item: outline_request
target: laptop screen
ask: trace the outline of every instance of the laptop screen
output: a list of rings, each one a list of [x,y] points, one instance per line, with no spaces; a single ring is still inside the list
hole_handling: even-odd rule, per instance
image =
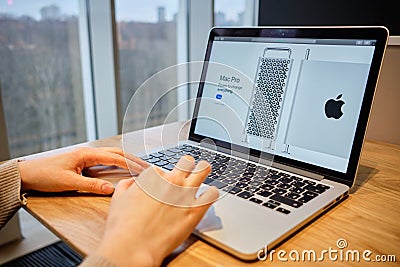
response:
[[[194,135],[206,137],[242,147],[274,154],[283,158],[343,173],[347,172],[351,155],[375,50],[378,39],[366,38],[348,38],[293,36],[235,36],[214,34],[210,38],[206,59],[209,63],[203,74],[203,83],[195,111],[196,119],[193,131]]]

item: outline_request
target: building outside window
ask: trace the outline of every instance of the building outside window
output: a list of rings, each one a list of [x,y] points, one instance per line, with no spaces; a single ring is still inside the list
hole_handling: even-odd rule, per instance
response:
[[[248,26],[252,24],[248,22],[247,16],[246,18],[248,10],[246,9],[246,5],[249,5],[250,0],[214,0],[214,26]]]

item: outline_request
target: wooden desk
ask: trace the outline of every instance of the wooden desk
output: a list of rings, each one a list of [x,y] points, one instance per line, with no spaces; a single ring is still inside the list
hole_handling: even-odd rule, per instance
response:
[[[318,255],[325,249],[337,249],[336,241],[342,237],[347,241],[348,245],[347,249],[363,251],[370,249],[373,253],[371,258],[378,254],[395,255],[398,264],[400,258],[400,146],[376,142],[366,141],[364,148],[356,184],[347,200],[335,207],[313,222],[275,249],[277,251],[282,249],[288,253],[295,249],[300,253],[304,250],[315,250]],[[105,197],[90,195],[53,194],[44,196],[40,195],[28,197],[27,210],[67,243],[83,255],[90,253],[95,249],[102,235],[111,197]],[[167,259],[169,266],[242,266],[247,265],[264,266],[269,263],[275,266],[293,265],[297,262],[282,262],[274,258],[273,262],[243,262],[191,236],[176,252]],[[164,144],[185,138],[187,133],[187,127],[178,122],[161,127],[157,127],[131,133],[129,136],[135,151],[138,152],[144,149],[143,138],[145,133],[147,148],[159,146],[162,139]],[[107,146],[121,147],[121,135],[111,138],[79,145],[92,147]],[[327,256],[322,264],[365,266],[366,262],[332,262]],[[115,181],[125,174],[109,173],[106,178]],[[70,147],[34,156],[35,157],[60,152],[74,147]],[[374,266],[395,266],[396,263],[375,263]],[[317,263],[309,262],[312,266]]]

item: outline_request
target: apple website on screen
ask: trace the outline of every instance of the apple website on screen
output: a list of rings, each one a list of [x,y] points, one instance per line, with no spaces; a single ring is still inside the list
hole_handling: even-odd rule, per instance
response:
[[[208,68],[197,116],[197,121],[194,133],[204,136],[311,164],[342,172],[346,172],[374,50],[374,40],[343,40],[271,38],[215,37],[213,42],[209,61],[225,65],[229,67],[218,69]]]

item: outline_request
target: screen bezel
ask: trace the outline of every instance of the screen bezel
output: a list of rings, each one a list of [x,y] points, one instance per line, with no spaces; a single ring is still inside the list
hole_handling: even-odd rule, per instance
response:
[[[212,48],[212,44],[215,37],[271,37],[329,39],[359,39],[376,40],[376,44],[366,85],[364,97],[361,107],[359,119],[356,128],[355,135],[347,169],[345,173],[307,163],[277,155],[274,155],[274,162],[286,165],[321,175],[327,178],[347,185],[351,187],[354,183],[360,155],[364,139],[380,69],[388,38],[388,32],[386,28],[382,27],[277,27],[225,28],[217,27],[210,30],[202,72],[189,133],[189,140],[197,142],[209,137],[200,135],[195,133],[195,129],[202,95],[204,87],[204,83],[207,72],[207,64],[210,58]],[[271,155],[265,152],[236,145],[223,141],[211,138],[216,146],[245,153],[250,153],[251,156],[257,157],[262,157],[267,154],[270,159]]]
[[[352,0],[318,1],[308,0],[295,2],[290,0],[280,1],[261,0],[256,2],[255,25],[262,26],[288,26],[292,27],[297,26],[346,26],[350,25],[355,26],[385,26],[389,31],[388,45],[400,45],[400,23],[398,11],[393,5],[392,0],[379,1],[379,5],[375,0]],[[284,13],[280,12],[284,9]]]

